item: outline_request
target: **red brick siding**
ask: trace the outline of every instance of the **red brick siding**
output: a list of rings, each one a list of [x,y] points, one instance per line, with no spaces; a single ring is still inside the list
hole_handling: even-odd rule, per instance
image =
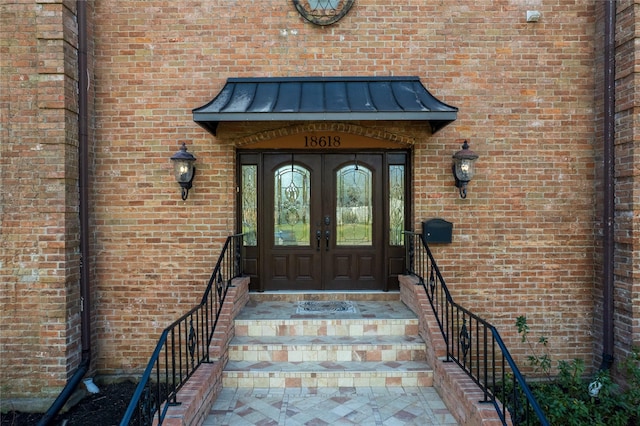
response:
[[[99,368],[112,374],[137,369],[144,360],[140,353],[170,319],[190,306],[210,273],[210,264],[223,238],[234,230],[233,146],[223,124],[217,140],[194,124],[189,111],[216,96],[227,77],[275,75],[419,75],[430,90],[441,99],[460,108],[459,119],[432,138],[424,126],[397,126],[417,140],[414,150],[414,227],[428,217],[441,216],[454,223],[454,245],[435,249],[445,276],[457,299],[497,323],[510,343],[517,344],[512,325],[517,315],[529,314],[531,326],[550,337],[552,349],[564,358],[591,357],[593,300],[594,56],[595,7],[587,2],[546,3],[538,6],[543,18],[536,24],[525,23],[526,7],[503,2],[433,3],[389,6],[382,1],[362,1],[336,26],[321,28],[305,23],[289,3],[245,5],[241,8],[216,2],[146,3],[142,10],[139,4],[103,1],[96,6],[96,21],[100,23],[96,44],[97,123],[96,174],[97,279],[100,287],[99,328]],[[468,200],[459,199],[450,173],[450,157],[459,147],[459,138],[468,138],[479,157],[477,178],[470,183]],[[198,158],[194,187],[187,202],[180,201],[168,159],[183,140]]]
[[[142,370],[161,330],[198,301],[224,241],[235,229],[235,143],[284,123],[220,127],[219,139],[210,135],[192,122],[191,109],[203,105],[217,94],[228,77],[335,75],[418,75],[435,97],[460,108],[457,121],[431,137],[427,125],[395,123],[380,129],[413,141],[413,228],[429,217],[442,217],[454,223],[453,245],[432,247],[455,299],[496,324],[517,357],[525,355],[512,327],[517,315],[528,315],[532,332],[549,336],[554,358],[584,357],[590,363],[599,338],[600,277],[598,169],[600,150],[600,51],[602,9],[599,1],[542,1],[536,7],[542,15],[538,24],[525,23],[527,6],[509,1],[411,2],[393,5],[381,0],[358,0],[347,16],[331,27],[316,27],[301,19],[290,2],[165,1],[129,2],[102,0],[90,3],[90,27],[96,44],[91,48],[92,131],[91,236],[95,364],[98,374],[130,374]],[[3,378],[30,394],[44,394],[62,384],[78,360],[78,273],[75,64],[74,2],[24,2],[2,7],[3,49],[11,55],[11,63],[3,61],[3,117],[2,181],[3,277]],[[619,3],[619,30],[619,208],[617,274],[619,328],[617,336],[621,354],[639,336],[638,285],[636,281],[634,148],[635,130],[635,53],[632,41],[638,6],[629,0]],[[459,199],[451,174],[451,157],[464,137],[480,156],[467,200]],[[197,173],[188,200],[183,203],[168,160],[183,141],[197,158]],[[23,359],[29,376],[9,367]],[[47,317],[46,337],[41,337],[40,317]]]
[[[1,146],[2,196],[0,211],[2,232],[1,291],[1,377],[3,398],[54,397],[79,362],[79,257],[77,193],[77,135],[75,2],[15,2],[2,5],[1,21],[2,33],[2,142]]]

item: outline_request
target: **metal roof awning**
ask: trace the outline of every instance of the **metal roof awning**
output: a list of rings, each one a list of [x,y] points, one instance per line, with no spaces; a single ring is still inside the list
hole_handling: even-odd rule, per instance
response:
[[[429,121],[433,134],[456,119],[458,109],[436,99],[421,83],[419,77],[277,77],[255,78],[229,78],[220,93],[209,103],[193,110],[193,120],[215,136],[219,122],[263,121]]]

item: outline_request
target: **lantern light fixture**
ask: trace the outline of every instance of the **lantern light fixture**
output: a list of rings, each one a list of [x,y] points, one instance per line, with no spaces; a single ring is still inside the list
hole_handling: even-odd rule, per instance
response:
[[[187,152],[186,144],[183,142],[179,151],[177,152],[170,158],[173,164],[175,178],[182,189],[182,200],[187,200],[189,189],[191,189],[193,180],[196,170],[194,163],[195,163],[196,159],[191,153]]]
[[[459,188],[460,197],[464,199],[467,195],[466,188],[469,181],[471,181],[475,173],[475,162],[479,157],[477,154],[469,149],[469,145],[467,140],[464,140],[461,150],[458,151],[452,156],[453,160],[453,171],[456,187]]]

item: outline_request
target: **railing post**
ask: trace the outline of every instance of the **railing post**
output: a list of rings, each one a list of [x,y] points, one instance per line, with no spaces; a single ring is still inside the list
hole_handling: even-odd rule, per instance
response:
[[[405,231],[405,273],[408,275],[414,273],[414,242],[415,234],[409,231]]]
[[[441,299],[446,307],[444,309],[446,317],[446,322],[448,329],[446,333],[445,340],[447,344],[448,349],[447,354],[447,361],[449,362],[453,361],[452,356],[453,358],[454,344],[454,340],[451,336],[455,333],[454,322],[454,312],[453,308],[447,299],[441,293]]]
[[[488,384],[489,383],[488,376],[488,343],[487,341],[488,337],[487,328],[486,325],[483,329],[483,348],[485,356],[484,357],[484,382]],[[489,399],[488,391],[489,390],[485,389],[484,394],[484,402],[487,402]],[[493,360],[493,351],[491,357]]]
[[[235,262],[234,277],[238,277],[243,275],[243,262],[244,238],[243,239],[244,234],[239,234],[234,240],[235,248],[234,252],[235,256],[234,255]]]

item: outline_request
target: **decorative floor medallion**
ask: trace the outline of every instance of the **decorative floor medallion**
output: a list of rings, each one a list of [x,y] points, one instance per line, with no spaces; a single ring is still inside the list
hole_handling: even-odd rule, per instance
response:
[[[336,313],[357,313],[358,310],[355,302],[351,301],[298,301],[296,313],[299,314],[313,314]]]

